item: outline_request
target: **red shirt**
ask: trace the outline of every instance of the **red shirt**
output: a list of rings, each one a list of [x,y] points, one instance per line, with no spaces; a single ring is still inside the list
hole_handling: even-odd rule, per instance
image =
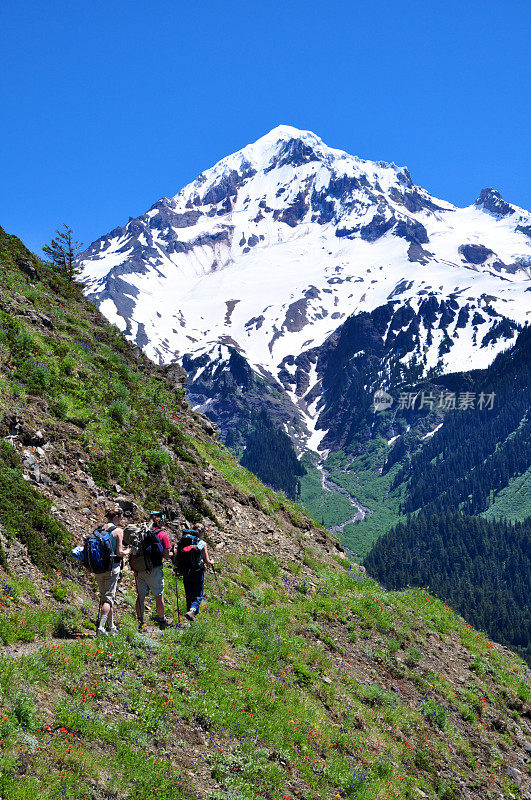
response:
[[[157,532],[157,535],[159,539],[165,550],[169,550],[171,547],[170,541],[167,533],[161,530]]]

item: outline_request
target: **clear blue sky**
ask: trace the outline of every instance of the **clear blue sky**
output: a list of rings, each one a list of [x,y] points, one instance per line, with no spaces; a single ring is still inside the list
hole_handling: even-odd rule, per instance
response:
[[[2,62],[0,93],[0,225],[37,251],[61,223],[67,222],[85,244],[141,213],[160,197],[174,194],[201,171],[281,123],[315,131],[327,144],[366,158],[408,165],[414,181],[437,195],[462,206],[472,203],[484,186],[495,186],[507,200],[531,209],[530,134],[531,130],[530,61],[531,4],[525,0],[458,0],[326,0],[239,1],[101,0],[21,0],[3,3],[0,22]]]

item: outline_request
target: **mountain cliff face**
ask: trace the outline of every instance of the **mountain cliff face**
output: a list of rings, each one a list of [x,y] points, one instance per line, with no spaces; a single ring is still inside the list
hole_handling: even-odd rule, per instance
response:
[[[183,361],[188,371],[191,401],[221,423],[222,434],[242,432],[242,422],[256,405],[275,405],[274,418],[290,435],[297,450],[334,447],[339,435],[334,430],[326,440],[334,411],[323,388],[331,339],[344,338],[341,328],[362,313],[372,315],[375,351],[405,370],[413,363],[420,374],[484,367],[511,342],[526,318],[531,260],[531,214],[504,201],[496,190],[484,189],[474,204],[464,209],[435,198],[414,183],[407,169],[383,162],[370,162],[328,147],[314,134],[281,125],[253,144],[219,162],[172,198],[163,198],[146,213],[94,242],[82,256],[88,294],[105,315],[157,362]],[[234,352],[247,364],[246,376],[234,372]],[[365,357],[362,348],[350,355],[350,364]]]

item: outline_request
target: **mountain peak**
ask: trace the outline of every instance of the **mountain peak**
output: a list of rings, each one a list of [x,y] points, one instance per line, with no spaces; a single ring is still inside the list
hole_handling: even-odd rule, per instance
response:
[[[240,153],[257,168],[266,168],[274,161],[285,159],[289,153],[298,153],[305,152],[308,156],[312,151],[315,155],[313,160],[335,152],[330,148],[312,131],[298,129],[288,125],[278,125],[256,141],[243,148]]]
[[[255,143],[266,141],[279,141],[282,139],[293,139],[310,138],[321,142],[320,138],[316,136],[313,132],[299,129],[293,126],[280,124],[258,139]]]
[[[378,192],[395,186],[396,190],[412,188],[413,183],[407,168],[383,161],[366,160],[342,150],[330,147],[315,133],[288,125],[280,124],[258,139],[224,158],[212,167],[201,173],[195,181],[172,199],[177,200],[191,192],[195,201],[204,202],[205,195],[210,203],[214,195],[219,200],[228,193],[233,194],[238,185],[259,173],[263,175],[288,167],[296,172],[302,167],[313,164],[309,171],[316,173],[322,166],[336,176],[345,176],[350,186],[355,178],[367,189],[370,183]],[[286,186],[287,176],[286,172],[278,177],[278,189]],[[292,176],[296,181],[301,176]]]
[[[505,217],[514,213],[515,208],[505,201],[504,201],[499,191],[490,187],[483,189],[475,203],[476,206],[498,217]]]

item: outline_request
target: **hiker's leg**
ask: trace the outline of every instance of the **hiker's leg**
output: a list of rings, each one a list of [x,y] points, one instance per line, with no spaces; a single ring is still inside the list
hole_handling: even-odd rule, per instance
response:
[[[164,601],[162,593],[160,596],[155,597],[156,609],[159,619],[163,620],[165,616],[165,606]]]
[[[120,566],[115,566],[111,572],[105,575],[104,584],[104,594],[103,598],[102,611],[100,619],[99,629],[104,629],[107,622],[110,628],[113,624],[113,609],[120,572]]]
[[[164,587],[163,567],[161,565],[155,567],[148,573],[143,574],[143,579],[155,600],[156,610],[159,620],[165,620],[165,606],[163,597]]]
[[[106,600],[102,603],[99,624],[99,628],[104,629],[106,625],[108,618],[111,613],[111,604]]]
[[[201,570],[193,574],[193,599],[190,605],[190,609],[191,609],[198,613],[201,603],[203,599],[204,591],[204,570]]]
[[[95,574],[94,577],[96,584],[98,588],[99,598],[98,614],[97,621],[97,626],[99,627],[101,623],[101,618],[104,612],[106,614],[108,613],[108,608],[104,611],[104,607],[107,605],[105,601],[106,600],[105,596],[106,592],[105,575],[103,574]],[[105,619],[106,622],[106,616]]]
[[[135,607],[137,618],[139,622],[143,622],[144,618],[144,611],[145,613],[144,602],[145,598],[137,596]]]
[[[183,581],[185,593],[186,605],[186,611],[190,611],[191,604],[194,598],[193,592],[193,588],[191,582],[191,575],[183,575]]]
[[[149,591],[149,587],[147,581],[147,577],[148,573],[143,572],[135,573],[135,580],[137,592],[136,609],[137,617],[140,624],[144,623],[145,605],[145,599]]]

